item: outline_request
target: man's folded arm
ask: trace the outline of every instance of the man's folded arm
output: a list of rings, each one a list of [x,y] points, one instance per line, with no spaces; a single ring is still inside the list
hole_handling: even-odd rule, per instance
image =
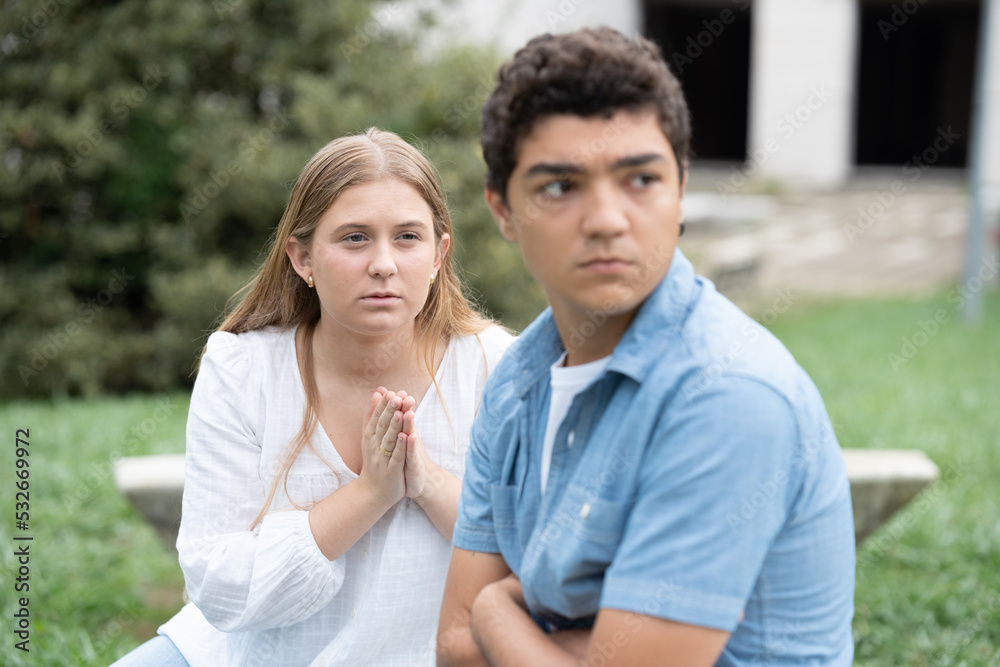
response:
[[[476,666],[488,665],[471,632],[471,608],[481,590],[488,585],[504,578],[511,572],[501,554],[472,551],[454,547],[446,581],[437,637],[437,663],[439,667]]]
[[[607,608],[599,612],[583,658],[573,655],[574,651],[551,635],[547,635],[534,623],[521,606],[524,600],[519,598],[519,585],[513,577],[490,584],[475,600],[471,618],[471,633],[467,624],[463,628],[465,654],[450,653],[447,657],[455,662],[444,662],[439,651],[439,665],[489,665],[493,667],[607,667],[645,665],[688,667],[710,667],[715,664],[731,634],[726,631],[681,623],[634,612]]]
[[[634,612],[605,608],[598,613],[584,665],[609,667],[643,665],[657,665],[661,667],[710,667],[715,664],[731,635],[727,631],[681,623]]]

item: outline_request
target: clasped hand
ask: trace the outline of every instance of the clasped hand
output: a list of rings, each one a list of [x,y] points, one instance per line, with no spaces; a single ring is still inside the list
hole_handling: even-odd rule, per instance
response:
[[[392,392],[380,386],[373,395],[367,413],[362,436],[363,460],[359,480],[368,485],[378,498],[387,505],[394,504],[404,497],[411,497],[419,502],[434,485],[433,481],[444,472],[428,455],[414,426],[416,400],[404,391]]]

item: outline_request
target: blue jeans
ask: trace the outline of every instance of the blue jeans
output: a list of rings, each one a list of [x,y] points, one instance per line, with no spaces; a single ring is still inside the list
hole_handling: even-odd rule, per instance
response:
[[[116,661],[111,667],[189,667],[188,663],[170,639],[166,636],[158,635]]]

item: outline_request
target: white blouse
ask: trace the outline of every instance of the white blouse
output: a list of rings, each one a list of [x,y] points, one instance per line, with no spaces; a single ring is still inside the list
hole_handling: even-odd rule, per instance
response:
[[[219,331],[210,336],[193,392],[188,417],[183,512],[177,546],[190,603],[158,630],[174,642],[192,667],[235,665],[434,665],[437,624],[451,547],[416,502],[405,498],[395,505],[344,555],[331,562],[320,552],[308,524],[307,507],[358,477],[343,462],[320,424],[311,443],[332,469],[307,446],[292,465],[286,487],[279,483],[270,512],[254,530],[247,530],[261,508],[289,444],[302,424],[305,398],[295,353],[294,328],[234,334]],[[429,454],[441,467],[462,478],[470,429],[487,377],[513,338],[496,326],[479,334],[451,340],[436,374],[437,388],[432,384],[418,407],[415,425]]]

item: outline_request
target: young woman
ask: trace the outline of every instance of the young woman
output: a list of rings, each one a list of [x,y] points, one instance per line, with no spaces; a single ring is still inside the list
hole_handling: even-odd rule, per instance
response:
[[[436,629],[470,428],[486,378],[512,337],[469,307],[451,263],[451,223],[444,196],[428,160],[398,136],[375,129],[331,142],[309,161],[295,185],[263,266],[242,292],[242,301],[208,340],[192,396],[187,431],[186,480],[178,550],[190,603],[158,630],[161,635],[122,659],[136,664],[249,665],[434,665]]]

